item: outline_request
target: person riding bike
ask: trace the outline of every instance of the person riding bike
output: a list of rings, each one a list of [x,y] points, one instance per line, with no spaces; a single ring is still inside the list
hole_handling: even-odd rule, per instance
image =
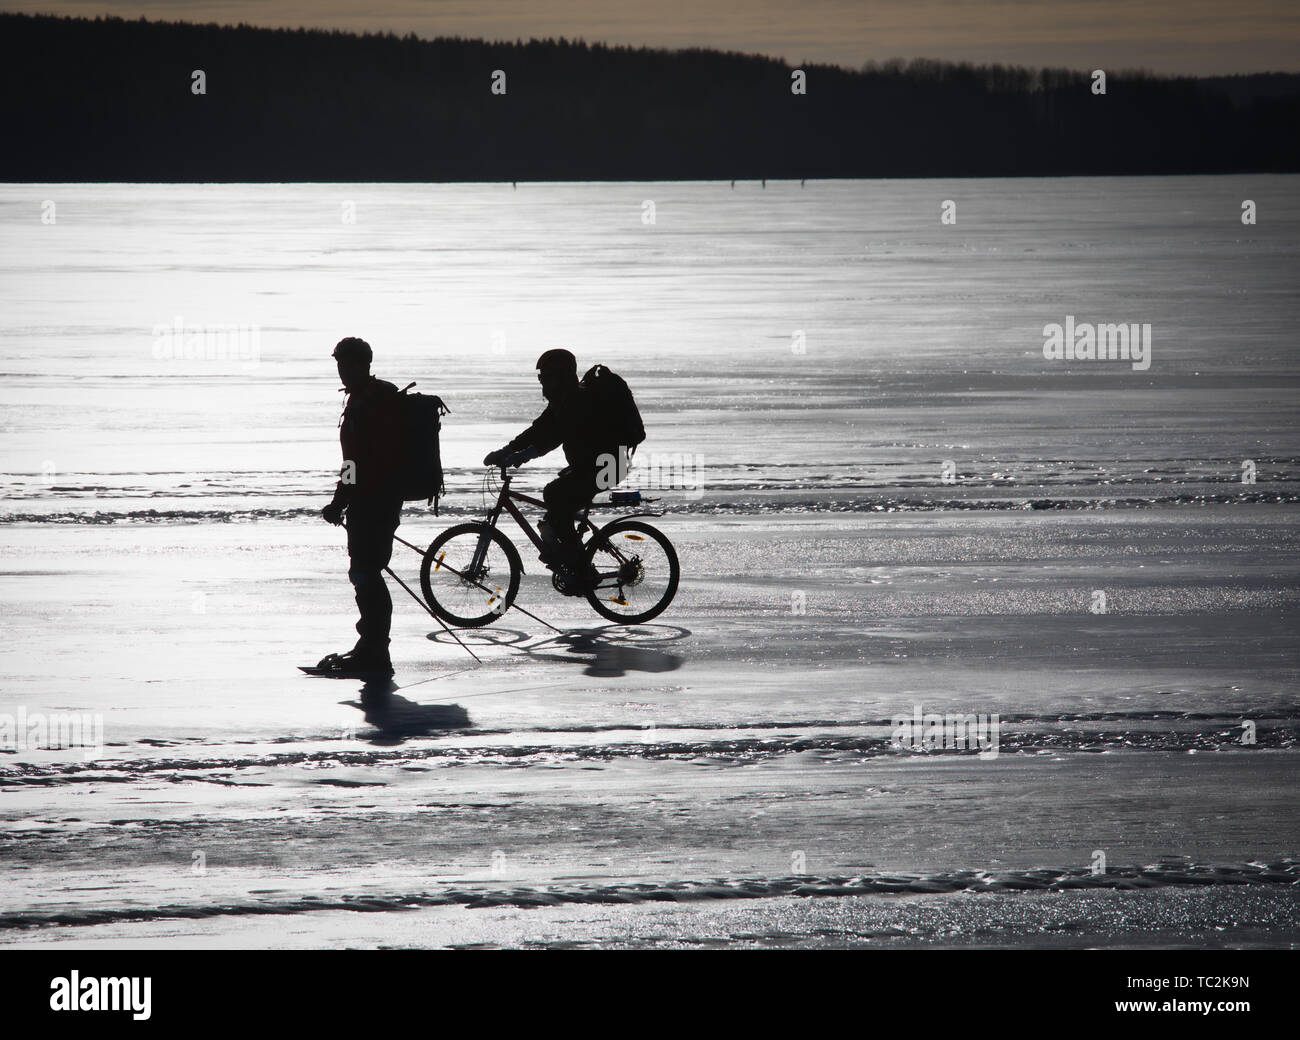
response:
[[[576,356],[563,347],[546,351],[537,360],[536,367],[542,393],[549,405],[533,424],[503,447],[486,455],[484,465],[517,467],[562,445],[568,465],[543,490],[546,512],[538,530],[545,544],[539,559],[552,571],[580,584],[592,577],[582,572],[583,549],[574,525],[575,515],[590,505],[597,491],[606,490],[627,477],[628,461],[616,438],[597,418],[597,402],[593,400],[592,391],[578,381]]]

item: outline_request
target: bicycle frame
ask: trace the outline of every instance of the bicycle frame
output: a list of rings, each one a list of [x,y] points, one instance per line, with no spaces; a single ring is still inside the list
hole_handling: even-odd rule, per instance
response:
[[[483,521],[491,528],[496,528],[503,510],[509,513],[540,553],[545,543],[516,504],[520,502],[543,509],[547,506],[542,500],[510,489],[511,475],[502,467],[500,474],[502,483],[497,502]],[[483,563],[490,538],[485,534],[480,538],[470,565],[470,574],[476,574]],[[590,505],[575,518],[577,533],[580,541],[587,532],[595,533],[598,529],[589,519]],[[659,516],[659,513],[641,512],[627,516]],[[620,558],[620,563],[627,562]]]
[[[492,528],[496,528],[503,509],[510,514],[539,552],[543,546],[543,540],[529,522],[526,516],[515,503],[520,502],[545,509],[545,503],[539,499],[510,490],[511,476],[503,468],[501,472],[502,486],[496,503],[486,516],[484,522]],[[480,540],[471,562],[471,573],[476,573],[483,562],[483,555],[486,553],[489,539],[485,534]]]
[[[502,486],[496,505],[489,513],[485,522],[495,527],[503,510],[509,513],[539,551],[543,545],[542,539],[516,504],[520,502],[543,509],[547,508],[543,500],[510,490],[511,475],[503,471],[502,476]]]

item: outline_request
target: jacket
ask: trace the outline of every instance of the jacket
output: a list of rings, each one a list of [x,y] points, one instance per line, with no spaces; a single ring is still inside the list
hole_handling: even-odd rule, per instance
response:
[[[534,423],[505,446],[511,453],[530,448],[535,456],[543,455],[562,445],[569,466],[579,469],[594,468],[598,465],[597,460],[602,454],[617,455],[618,447],[613,438],[604,432],[595,414],[595,402],[593,392],[580,385],[571,397],[559,402],[551,402]]]
[[[362,388],[349,394],[340,423],[339,434],[344,463],[333,499],[335,505],[347,506],[359,502],[400,502],[401,419],[396,399],[399,394],[397,387],[372,375]]]

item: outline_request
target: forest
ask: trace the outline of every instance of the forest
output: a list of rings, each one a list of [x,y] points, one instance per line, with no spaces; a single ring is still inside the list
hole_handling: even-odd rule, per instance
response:
[[[1279,73],[1206,78],[1156,76],[1142,71],[1105,70],[1104,94],[1093,72],[898,59],[851,69],[706,49],[663,50],[554,39],[509,42],[128,20],[0,14],[0,76],[6,146],[0,154],[0,181],[506,181],[1109,175],[1296,171],[1300,166],[1300,75]]]

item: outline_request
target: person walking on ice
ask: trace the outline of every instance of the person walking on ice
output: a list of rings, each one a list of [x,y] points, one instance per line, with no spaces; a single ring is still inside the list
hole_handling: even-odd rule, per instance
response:
[[[351,651],[326,655],[317,668],[339,676],[393,676],[389,645],[393,604],[383,574],[390,561],[403,504],[400,468],[402,430],[397,387],[370,374],[373,352],[366,340],[348,336],[337,343],[333,353],[347,399],[338,428],[344,461],[332,500],[322,510],[323,519],[335,525],[347,524],[348,578],[353,586],[359,617],[355,627],[359,638]]]

